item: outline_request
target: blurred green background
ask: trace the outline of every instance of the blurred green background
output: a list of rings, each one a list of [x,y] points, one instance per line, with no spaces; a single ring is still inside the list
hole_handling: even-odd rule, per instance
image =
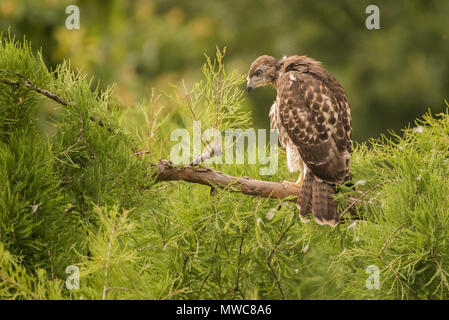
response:
[[[399,130],[429,109],[436,113],[445,110],[444,100],[448,98],[449,78],[449,1],[413,0],[391,1],[292,1],[272,0],[252,1],[232,0],[224,1],[158,0],[154,1],[136,0],[117,1],[0,0],[0,28],[5,36],[9,31],[19,40],[25,36],[36,50],[42,48],[44,58],[49,68],[69,58],[72,66],[89,74],[104,87],[117,82],[115,94],[124,107],[131,108],[148,95],[153,87],[159,92],[170,89],[170,83],[178,84],[183,78],[188,86],[202,77],[200,67],[204,62],[204,54],[215,56],[216,46],[228,48],[225,62],[228,68],[236,68],[242,73],[246,73],[251,62],[259,55],[269,54],[279,58],[285,55],[305,54],[323,62],[325,66],[341,82],[349,97],[353,115],[354,139],[360,142],[391,129]],[[268,112],[276,92],[270,88],[262,88],[249,95],[246,107],[254,110],[254,126],[261,128],[269,126]],[[81,27],[78,31],[65,29],[66,7],[71,4],[79,5],[81,15]],[[380,9],[380,30],[367,30],[365,26],[366,6],[376,4]],[[167,105],[166,112],[174,111]]]

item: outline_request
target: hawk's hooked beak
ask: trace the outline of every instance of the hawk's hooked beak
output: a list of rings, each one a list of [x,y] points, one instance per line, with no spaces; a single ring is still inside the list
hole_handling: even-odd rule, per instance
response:
[[[254,88],[254,86],[253,79],[251,79],[248,75],[247,79],[247,83],[246,87],[247,91],[248,92],[252,91]]]

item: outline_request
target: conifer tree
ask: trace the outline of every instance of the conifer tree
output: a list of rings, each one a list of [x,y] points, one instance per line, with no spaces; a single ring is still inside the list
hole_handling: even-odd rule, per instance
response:
[[[400,134],[390,134],[372,142],[372,146],[357,145],[353,154],[354,189],[343,186],[338,194],[339,208],[345,220],[335,229],[299,222],[294,202],[274,197],[257,197],[243,193],[241,185],[196,184],[191,181],[165,181],[157,176],[160,169],[198,173],[222,171],[232,176],[279,182],[289,176],[285,166],[285,155],[281,152],[278,171],[269,177],[260,175],[258,164],[206,164],[158,166],[159,160],[170,158],[170,132],[179,126],[193,132],[193,119],[201,120],[205,128],[212,127],[221,132],[228,128],[250,128],[250,114],[238,108],[244,96],[242,89],[244,77],[236,71],[227,72],[220,50],[215,59],[207,58],[203,70],[204,79],[190,88],[182,84],[169,93],[170,113],[166,112],[159,94],[154,92],[135,108],[123,110],[112,94],[112,88],[102,92],[83,73],[73,71],[68,61],[49,71],[39,53],[33,54],[28,43],[3,34],[0,47],[0,299],[362,299],[449,299],[448,269],[449,221],[449,114],[427,115]],[[69,287],[66,281],[74,268],[79,270],[79,288]],[[203,151],[208,151],[209,141],[204,141]]]

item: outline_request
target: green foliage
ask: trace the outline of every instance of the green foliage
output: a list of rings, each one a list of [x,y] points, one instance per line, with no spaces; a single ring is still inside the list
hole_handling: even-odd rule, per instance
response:
[[[449,128],[448,113],[440,114],[436,119],[429,113],[416,122],[417,127],[405,129],[402,136],[394,135],[393,140],[385,139],[374,142],[372,150],[362,146],[355,152],[354,175],[367,182],[362,188],[367,190],[364,202],[365,207],[361,212],[368,220],[358,224],[352,229],[354,239],[358,241],[335,260],[339,263],[356,266],[362,263],[371,263],[378,266],[381,272],[383,290],[376,292],[375,297],[426,299],[448,299],[449,285],[447,279],[449,267],[449,259],[447,254],[449,229],[448,225],[449,213],[448,203],[449,199],[448,168],[449,154],[448,150],[449,136]]]
[[[244,127],[248,125],[249,114],[238,109],[243,100],[240,73],[225,71],[220,53],[216,60],[207,58],[203,69],[204,79],[189,90],[177,87],[166,94],[182,110],[168,117],[160,113],[164,108],[155,91],[136,108],[122,109],[109,90],[92,89],[93,85],[83,74],[73,72],[66,62],[49,71],[38,56],[32,54],[28,44],[4,38],[0,50],[0,78],[8,82],[0,82],[0,270],[0,298],[11,299],[371,299],[449,299],[448,269],[449,201],[449,114],[427,115],[402,133],[372,141],[372,147],[357,144],[353,156],[354,190],[344,185],[338,197],[340,209],[348,221],[334,229],[314,223],[300,224],[294,204],[272,199],[253,198],[227,190],[213,190],[205,186],[180,182],[154,183],[150,163],[169,156],[171,130],[180,126],[192,129],[190,105],[200,121],[221,131],[228,127]],[[281,152],[278,171],[272,176],[259,176],[259,165],[214,165],[219,169],[233,175],[280,181],[290,177],[285,167],[285,154]],[[24,86],[25,77],[41,88],[55,92],[67,102],[66,107]],[[80,289],[68,290],[65,285],[67,266],[78,266],[80,271]],[[380,289],[366,289],[366,267],[376,265],[380,272]]]
[[[32,274],[28,273],[26,269],[20,265],[20,264],[10,252],[6,251],[2,243],[0,243],[0,297],[3,299],[32,299],[36,300],[41,299],[62,299],[63,295],[61,294],[62,288],[62,281],[58,279],[49,282],[49,277],[43,269],[38,269]]]

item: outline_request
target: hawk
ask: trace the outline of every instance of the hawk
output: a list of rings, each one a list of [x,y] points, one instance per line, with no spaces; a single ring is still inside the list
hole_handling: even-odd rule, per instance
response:
[[[277,129],[279,140],[282,146],[286,148],[287,156],[287,165],[290,172],[301,171],[297,184],[300,188],[300,192],[297,202],[300,220],[304,222],[310,221],[307,216],[312,213],[318,224],[326,224],[335,227],[339,221],[336,202],[333,196],[336,192],[336,186],[341,184],[351,179],[350,165],[352,148],[351,139],[352,126],[350,108],[347,97],[342,87],[334,77],[324,69],[320,62],[306,56],[292,56],[279,60],[273,57],[265,55],[258,58],[251,64],[247,79],[247,88],[249,92],[255,87],[271,85],[277,90],[277,97],[269,112],[271,128]]]

